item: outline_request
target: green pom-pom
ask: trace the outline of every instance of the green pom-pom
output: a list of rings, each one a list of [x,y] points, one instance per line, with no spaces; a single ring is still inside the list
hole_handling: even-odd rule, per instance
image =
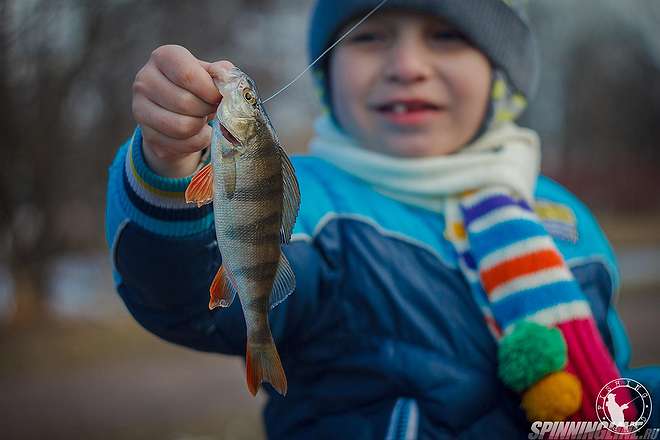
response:
[[[504,383],[514,390],[521,392],[548,374],[561,370],[565,367],[567,360],[567,347],[561,331],[556,328],[551,328],[529,321],[522,321],[515,326],[511,333],[501,339],[498,352],[499,370],[499,376]]]

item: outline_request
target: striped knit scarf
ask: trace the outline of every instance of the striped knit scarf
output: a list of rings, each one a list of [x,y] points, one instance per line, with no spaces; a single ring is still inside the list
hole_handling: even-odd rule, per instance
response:
[[[448,220],[446,234],[458,253],[460,267],[495,339],[500,342],[499,359],[499,372],[502,380],[517,391],[524,391],[523,404],[530,420],[563,420],[572,415],[571,420],[597,420],[595,409],[597,396],[603,386],[620,375],[595,324],[589,304],[553,241],[528,203],[518,198],[504,187],[474,190],[457,199],[448,200],[446,216]],[[560,329],[563,340],[555,344],[552,334],[546,331],[547,327]],[[538,328],[529,323],[542,324]],[[520,353],[523,346],[528,352]],[[634,407],[626,413],[632,415]]]
[[[499,376],[510,387],[523,394],[522,403],[530,420],[596,420],[595,403],[600,389],[608,382],[619,377],[619,373],[596,327],[589,304],[559,251],[531,207],[540,158],[539,141],[534,133],[511,124],[489,131],[455,155],[420,159],[394,158],[360,148],[325,116],[316,122],[316,136],[309,145],[311,152],[370,184],[377,190],[395,199],[445,214],[446,224],[445,236],[453,245],[457,253],[460,267],[494,337],[499,343]],[[625,415],[632,415],[633,407]]]

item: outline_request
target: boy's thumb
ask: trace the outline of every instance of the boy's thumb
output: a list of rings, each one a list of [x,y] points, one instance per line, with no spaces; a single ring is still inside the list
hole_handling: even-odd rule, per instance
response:
[[[205,69],[210,75],[214,79],[221,78],[226,71],[236,66],[233,63],[227,60],[221,60],[211,63],[204,63],[207,65],[202,65]]]

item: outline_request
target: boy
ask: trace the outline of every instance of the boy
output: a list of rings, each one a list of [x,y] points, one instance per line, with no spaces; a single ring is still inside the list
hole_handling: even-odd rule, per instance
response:
[[[563,188],[538,174],[540,151],[537,135],[512,123],[534,91],[538,69],[533,37],[517,7],[501,0],[450,0],[390,1],[330,53],[316,71],[328,111],[318,120],[310,156],[293,158],[303,200],[291,243],[283,249],[298,279],[296,292],[270,312],[271,329],[289,382],[287,397],[280,397],[268,386],[269,399],[264,412],[269,438],[367,438],[520,437],[529,432],[527,420],[591,420],[597,391],[626,367],[629,355],[627,342],[612,303],[617,281],[615,262],[609,245],[587,209]],[[207,121],[221,99],[211,77],[232,64],[201,62],[180,46],[159,47],[135,78],[133,112],[140,127],[119,153],[111,169],[106,234],[112,249],[117,288],[133,316],[147,329],[169,341],[206,351],[244,356],[245,328],[239,303],[221,311],[208,311],[208,287],[221,261],[214,238],[211,206],[200,208],[183,203],[183,193],[211,137]],[[318,0],[310,28],[310,59],[314,59],[353,23],[377,5],[378,1]],[[547,220],[541,224],[531,205]],[[637,418],[634,405],[626,420]]]

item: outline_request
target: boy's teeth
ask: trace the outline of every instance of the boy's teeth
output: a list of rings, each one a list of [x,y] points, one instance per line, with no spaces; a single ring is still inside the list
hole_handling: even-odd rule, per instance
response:
[[[406,112],[407,108],[407,107],[405,104],[401,103],[396,103],[398,104],[394,104],[392,108],[393,113],[400,114]]]

